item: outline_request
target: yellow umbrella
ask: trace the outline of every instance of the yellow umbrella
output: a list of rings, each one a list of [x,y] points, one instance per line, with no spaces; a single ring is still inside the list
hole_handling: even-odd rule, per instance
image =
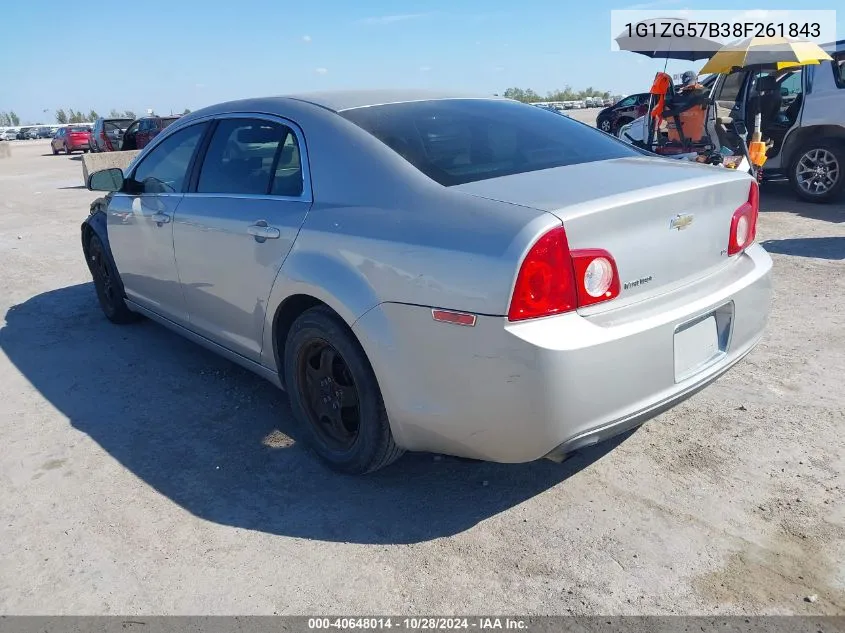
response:
[[[700,74],[720,73],[729,73],[733,68],[755,66],[773,66],[778,70],[790,67],[811,64],[817,64],[821,61],[833,59],[814,42],[774,37],[753,37],[729,44],[720,49],[701,69]]]

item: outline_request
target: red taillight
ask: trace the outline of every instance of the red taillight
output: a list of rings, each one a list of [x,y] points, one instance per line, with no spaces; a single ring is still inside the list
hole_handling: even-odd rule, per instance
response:
[[[560,314],[613,298],[619,294],[619,281],[615,262],[610,254],[603,250],[591,249],[570,251],[564,227],[557,227],[544,234],[533,246],[525,257],[519,270],[508,314],[509,321],[517,321]]]
[[[759,185],[755,182],[751,182],[748,200],[734,212],[731,223],[727,255],[732,256],[742,252],[756,240],[756,228],[759,211]]]

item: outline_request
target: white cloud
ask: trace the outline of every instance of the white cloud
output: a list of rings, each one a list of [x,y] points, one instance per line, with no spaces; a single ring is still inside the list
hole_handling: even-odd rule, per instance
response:
[[[302,41],[306,43],[310,43],[312,40],[311,36],[309,35],[303,35],[301,39],[302,39]]]
[[[431,71],[431,67],[429,66],[422,66],[419,68],[420,72],[427,72]]]
[[[430,15],[426,13],[418,13],[416,14],[399,14],[379,16],[365,18],[357,21],[358,24],[373,25],[385,25],[422,18]]]
[[[328,73],[328,69],[324,67],[319,67],[315,69],[315,72],[318,74],[324,75],[324,74]]]

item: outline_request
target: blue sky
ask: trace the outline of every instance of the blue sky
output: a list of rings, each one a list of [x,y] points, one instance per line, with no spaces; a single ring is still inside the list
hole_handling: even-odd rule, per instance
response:
[[[610,10],[633,8],[671,10],[687,8],[728,9],[795,9],[795,3],[773,0],[737,7],[735,3],[715,1],[703,6],[680,0],[629,1],[495,0],[313,0],[240,0],[218,3],[180,0],[148,0],[128,4],[91,0],[71,10],[56,0],[7,0],[4,7],[0,49],[4,77],[0,91],[0,110],[15,110],[24,121],[53,120],[54,109],[131,109],[140,114],[148,107],[163,112],[194,109],[223,100],[310,90],[361,87],[410,87],[455,89],[498,94],[512,85],[544,92],[569,85],[577,89],[591,87],[623,94],[646,90],[663,63],[632,53],[610,50]],[[821,0],[807,9],[836,9],[834,0]],[[688,62],[669,62],[669,72],[681,72],[691,66]],[[837,16],[838,38],[845,32],[845,10]]]

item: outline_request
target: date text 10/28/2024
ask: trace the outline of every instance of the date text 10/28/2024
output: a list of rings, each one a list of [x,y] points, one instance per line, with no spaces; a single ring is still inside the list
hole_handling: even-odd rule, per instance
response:
[[[387,630],[410,631],[477,630],[481,631],[494,630],[528,630],[528,624],[524,619],[504,617],[478,617],[474,618],[458,617],[404,617],[396,618],[386,617],[354,618],[332,617],[308,618],[308,630]]]
[[[759,22],[698,22],[656,21],[647,23],[626,23],[625,27],[628,37],[673,38],[691,37],[712,38],[726,38],[731,37],[742,39],[754,37],[809,38],[821,38],[821,24],[816,22],[763,23]]]

